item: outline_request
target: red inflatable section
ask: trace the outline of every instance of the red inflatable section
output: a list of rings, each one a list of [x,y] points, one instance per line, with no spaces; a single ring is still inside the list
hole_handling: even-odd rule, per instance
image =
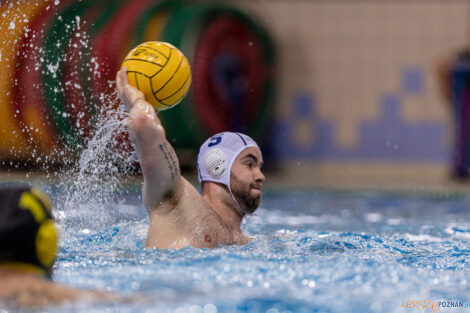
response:
[[[43,94],[41,88],[41,69],[40,65],[41,53],[41,45],[43,41],[45,26],[50,24],[51,20],[56,19],[56,14],[60,7],[67,4],[67,1],[63,1],[59,6],[50,5],[37,16],[32,22],[30,26],[31,31],[23,35],[22,42],[18,57],[14,76],[18,83],[12,87],[13,100],[13,104],[18,116],[17,120],[21,128],[30,138],[30,142],[34,148],[38,147],[39,153],[48,154],[52,151],[56,151],[62,147],[48,113],[48,108]]]

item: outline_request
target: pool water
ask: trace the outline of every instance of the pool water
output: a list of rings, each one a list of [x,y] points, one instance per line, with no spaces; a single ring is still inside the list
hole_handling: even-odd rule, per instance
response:
[[[58,206],[56,214],[61,230],[61,245],[53,277],[55,281],[72,287],[106,290],[125,296],[137,295],[139,299],[132,302],[106,303],[80,303],[67,306],[67,311],[80,312],[263,312],[413,312],[419,309],[402,307],[404,302],[416,300],[447,301],[468,303],[470,299],[470,213],[470,197],[462,195],[417,195],[374,192],[346,192],[321,190],[283,191],[268,188],[259,209],[243,226],[246,233],[255,237],[252,242],[244,246],[222,246],[213,250],[186,248],[179,250],[145,249],[144,244],[148,223],[138,187],[117,191],[113,194],[105,190],[107,201],[97,201],[98,196],[88,194],[89,203],[74,199],[73,193],[83,194],[69,185],[62,185],[49,190]],[[440,312],[466,311],[470,308],[451,309],[440,306]],[[49,309],[61,313],[65,307]],[[431,308],[424,308],[423,312],[431,312]]]
[[[47,312],[169,312],[175,313],[256,312],[278,313],[297,312],[462,312],[470,308],[448,308],[447,302],[469,304],[470,296],[470,196],[454,194],[397,194],[378,192],[348,192],[308,189],[302,190],[269,187],[269,173],[267,177],[267,188],[259,209],[243,226],[245,232],[255,238],[249,244],[242,246],[222,246],[213,250],[186,248],[179,250],[145,249],[144,245],[148,224],[148,218],[140,196],[141,181],[131,183],[135,153],[122,153],[118,134],[126,131],[126,125],[121,116],[126,114],[122,108],[103,119],[77,162],[63,173],[48,169],[53,182],[46,180],[38,183],[53,199],[56,219],[60,230],[60,248],[53,276],[54,281],[71,287],[104,290],[123,296],[124,301],[106,302],[81,302],[58,307],[46,308]],[[436,307],[423,308],[417,301],[430,300]]]

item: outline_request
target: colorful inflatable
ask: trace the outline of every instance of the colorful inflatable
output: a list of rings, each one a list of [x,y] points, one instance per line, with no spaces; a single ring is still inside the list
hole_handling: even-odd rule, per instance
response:
[[[101,1],[87,0],[2,1],[0,6],[2,39],[0,43],[0,69],[5,73],[0,85],[0,157],[4,160],[35,160],[43,155],[58,160],[65,154],[75,154],[85,147],[88,139],[93,136],[101,112],[116,107],[115,75],[128,51],[142,42],[156,40],[169,42],[177,47],[187,56],[193,70],[193,83],[189,93],[180,105],[160,113],[168,138],[176,148],[196,149],[210,134],[228,130],[245,132],[261,143],[266,134],[273,109],[273,96],[275,49],[271,39],[263,27],[240,9],[225,4],[188,2],[177,0],[105,0]]]

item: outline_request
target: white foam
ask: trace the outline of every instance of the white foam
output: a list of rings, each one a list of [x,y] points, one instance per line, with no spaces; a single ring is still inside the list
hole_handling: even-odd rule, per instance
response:
[[[407,233],[406,232],[405,237],[411,241],[416,242],[440,242],[444,241],[444,239],[426,234],[415,235]]]

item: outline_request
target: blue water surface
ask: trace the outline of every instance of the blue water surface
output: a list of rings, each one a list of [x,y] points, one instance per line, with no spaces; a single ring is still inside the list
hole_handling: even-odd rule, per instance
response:
[[[137,188],[115,195],[115,200],[94,207],[93,202],[59,206],[55,212],[61,231],[61,243],[53,278],[56,282],[79,288],[106,290],[133,299],[111,303],[101,302],[72,304],[58,308],[49,308],[51,312],[199,312],[266,312],[270,313],[305,312],[431,312],[430,307],[423,310],[401,307],[406,301],[421,300],[470,302],[470,259],[470,198],[464,195],[394,194],[379,192],[348,192],[315,190],[289,191],[268,190],[256,215],[249,217],[243,227],[245,232],[255,238],[246,246],[222,246],[213,250],[188,248],[177,250],[144,249],[148,219]],[[60,190],[53,190],[57,203],[63,202]],[[441,307],[440,312],[452,312],[457,310]],[[95,196],[88,194],[88,199],[94,200]],[[458,312],[470,310],[461,307]]]

